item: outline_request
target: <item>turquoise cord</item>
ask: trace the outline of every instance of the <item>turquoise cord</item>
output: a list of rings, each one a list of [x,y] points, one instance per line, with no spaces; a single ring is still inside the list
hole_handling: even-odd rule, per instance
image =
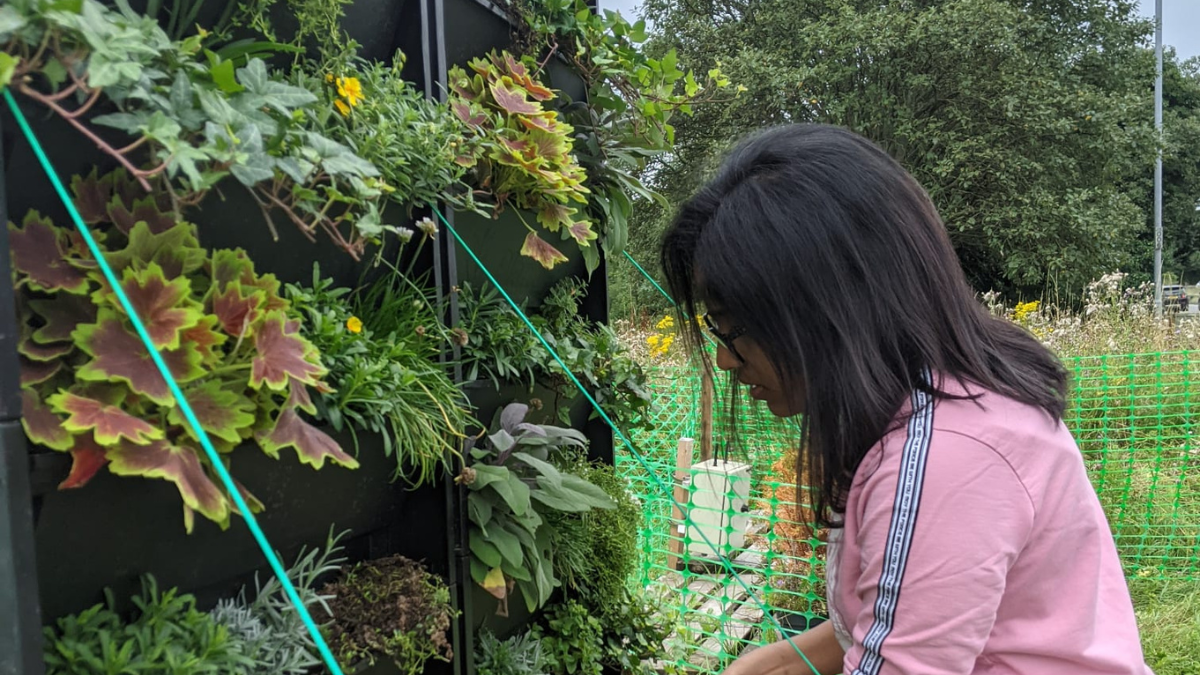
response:
[[[645,277],[673,306],[677,306],[674,300],[644,268],[625,250],[623,254]]]
[[[692,520],[686,508],[674,499],[673,490],[660,480],[641,454],[634,447],[633,443],[601,407],[520,307],[512,298],[437,207],[432,207],[433,211],[483,273],[537,338],[595,410],[619,438],[629,452],[641,465],[654,484],[684,516],[684,524],[692,528],[709,547],[725,569],[746,591],[764,613],[764,617],[783,636],[787,634],[772,614],[769,608],[745,582],[725,557],[721,555],[718,548]],[[814,675],[822,675],[799,647],[790,638],[788,642]]]
[[[7,86],[3,96],[54,188],[99,266],[176,400],[184,416],[199,440],[210,462],[243,518],[312,638],[323,659],[333,675],[344,675],[342,671],[283,567],[208,437],[154,344],[114,273],[104,257],[89,229],[82,219]]]

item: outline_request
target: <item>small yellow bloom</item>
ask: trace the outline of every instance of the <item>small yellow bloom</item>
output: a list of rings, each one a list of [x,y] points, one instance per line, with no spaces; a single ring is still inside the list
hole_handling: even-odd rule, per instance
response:
[[[671,328],[674,326],[674,318],[668,315],[666,316],[657,323],[656,328],[660,330],[663,330]]]
[[[326,83],[333,83],[335,79],[335,77],[332,73],[328,73],[325,75],[325,79]]]
[[[652,335],[647,337],[646,341],[649,346],[655,347],[659,344],[660,340],[660,335]]]
[[[349,332],[356,334],[361,333],[363,326],[362,320],[355,316],[351,316],[346,322],[346,327]]]
[[[339,99],[334,101],[334,105],[337,110],[341,114],[345,117],[348,117],[350,113],[350,107],[346,105],[343,101]]]
[[[338,78],[336,83],[338,94],[352,107],[357,106],[359,101],[364,98],[361,83],[358,78],[352,77]]]

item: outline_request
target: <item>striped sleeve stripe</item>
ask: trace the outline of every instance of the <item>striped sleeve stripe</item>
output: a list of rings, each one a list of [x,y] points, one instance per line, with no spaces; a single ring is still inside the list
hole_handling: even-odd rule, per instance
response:
[[[916,523],[932,431],[933,407],[930,395],[921,391],[914,391],[912,397],[913,412],[908,422],[906,439],[894,501],[876,602],[874,608],[874,622],[863,640],[864,655],[852,675],[878,675],[884,663],[882,652],[883,643],[894,627],[896,610]],[[927,370],[925,374],[927,382],[932,378]]]

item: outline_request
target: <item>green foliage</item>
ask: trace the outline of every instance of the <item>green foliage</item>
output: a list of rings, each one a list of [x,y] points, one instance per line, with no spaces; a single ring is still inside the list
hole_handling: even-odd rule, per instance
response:
[[[459,159],[461,165],[472,168],[471,183],[494,199],[493,212],[498,213],[510,204],[525,222],[521,210],[534,212],[539,224],[547,231],[560,234],[562,240],[573,239],[581,249],[589,248],[597,237],[588,220],[576,216],[578,210],[571,203],[586,205],[588,190],[583,185],[586,176],[573,156],[572,127],[561,120],[557,111],[544,108],[555,99],[555,92],[535,80],[536,68],[530,59],[519,60],[507,52],[500,54],[492,52],[487,59],[477,58],[468,63],[473,75],[456,66],[449,71],[450,108],[469,130],[470,141]],[[526,222],[528,233],[520,254],[533,258],[548,270],[567,260],[566,256],[545,240]]]
[[[463,147],[466,127],[448,108],[426,98],[424,94],[402,78],[405,56],[398,51],[392,65],[349,59],[327,65],[324,90],[328,105],[309,107],[306,112],[316,126],[381,171],[379,186],[391,201],[410,211],[414,206],[423,207],[446,198],[461,208],[474,208],[469,188],[462,182],[466,169],[455,161]],[[316,77],[297,73],[295,77],[303,79],[305,88],[317,90],[321,84]]]
[[[552,288],[541,309],[530,320],[555,349],[571,371],[589,389],[605,411],[624,431],[651,428],[653,404],[647,387],[645,371],[607,325],[589,323],[581,314],[581,304],[587,292],[581,279],[567,278]],[[492,287],[486,286],[477,293],[468,284],[460,290],[460,326],[469,338],[462,350],[462,362],[469,379],[487,376],[499,387],[501,380],[538,382],[550,388],[567,401],[575,400],[580,394],[576,387],[520,318]],[[558,409],[562,423],[569,423],[569,405]]]
[[[601,675],[603,667],[604,647],[604,627],[599,618],[595,616],[583,605],[573,600],[568,600],[548,608],[545,613],[545,627],[538,626],[533,629],[533,639],[541,643],[547,666],[547,671],[553,675]]]
[[[547,608],[542,622],[531,631],[531,639],[540,644],[545,657],[546,671],[552,675],[598,675],[606,670],[643,675],[654,672],[647,662],[666,658],[668,654],[664,643],[680,624],[678,615],[673,611],[663,611],[643,593],[623,588],[605,601],[610,605],[603,616],[597,615],[586,604],[570,599]]]
[[[321,665],[313,640],[278,579],[273,575],[261,586],[256,576],[254,601],[247,601],[245,588],[236,599],[221,600],[209,614],[216,623],[227,627],[231,639],[243,643],[242,652],[256,665],[253,672],[286,675],[302,675]],[[345,533],[335,536],[331,534],[324,547],[300,552],[296,561],[286,573],[305,608],[313,615],[320,608],[328,615],[330,611],[327,603],[332,597],[317,592],[316,583],[319,578],[337,571],[345,559],[340,556],[342,548],[339,542]]]
[[[266,454],[277,458],[280,450],[294,448],[300,461],[320,469],[327,459],[352,469],[358,465],[331,438],[302,419],[301,412],[313,412],[307,388],[323,389],[325,372],[318,350],[299,334],[299,323],[273,275],[257,275],[252,262],[241,249],[208,252],[199,245],[193,224],[174,220],[156,197],[136,198],[137,188],[122,171],[99,177],[94,173],[72,182],[79,214],[98,232],[100,245],[153,342],[180,385],[203,429],[220,452],[228,453],[252,438]],[[106,463],[113,474],[166,479],[176,484],[184,501],[185,525],[190,532],[196,511],[226,527],[234,506],[214,475],[198,440],[79,234],[30,211],[21,227],[8,224],[21,316],[22,380],[25,430],[32,442],[73,455],[73,471],[60,488],[82,487]],[[258,510],[263,506],[243,489],[243,496]]]
[[[331,598],[328,603],[332,619],[325,631],[329,642],[343,663],[350,664],[364,660],[373,665],[379,655],[388,658],[406,675],[418,675],[430,659],[449,662],[453,655],[448,635],[455,613],[450,604],[449,590],[440,578],[426,571],[420,564],[399,556],[385,558],[356,564],[322,591]]]
[[[585,0],[509,0],[510,13],[525,30],[516,38],[521,49],[548,60],[559,54],[587,84],[587,103],[571,103],[563,111],[575,130],[577,159],[587,172],[588,216],[601,226],[601,244],[609,256],[620,254],[628,240],[633,196],[666,202],[643,183],[642,173],[649,161],[672,150],[676,138],[671,120],[677,112],[690,116],[697,105],[728,102],[734,95],[721,96],[717,93],[730,85],[718,65],[702,77],[680,67],[678,56],[673,49],[655,59],[643,48],[647,37],[645,20],[631,24],[615,11],[592,12]],[[595,248],[583,248],[590,271],[598,265],[599,256]]]
[[[259,58],[248,58],[245,45],[231,45],[218,53],[204,48],[204,34],[173,42],[155,20],[136,14],[123,1],[115,11],[94,0],[82,0],[74,6],[49,0],[25,0],[7,5],[4,23],[0,24],[0,41],[18,61],[13,76],[17,91],[60,116],[125,167],[148,193],[155,184],[171,194],[174,211],[196,203],[224,178],[231,176],[255,197],[271,230],[276,231],[272,213],[281,213],[312,239],[319,230],[355,257],[390,228],[381,222],[380,207],[385,195],[378,182],[379,169],[329,137],[304,112],[319,101],[316,93],[288,82]],[[90,123],[118,129],[136,138],[125,148],[114,147],[92,132],[86,117],[102,98],[119,112],[94,117]],[[139,168],[137,158],[146,156],[151,166]],[[72,95],[84,103],[69,108]]]
[[[228,629],[203,612],[196,610],[194,597],[180,594],[173,589],[160,593],[155,579],[147,574],[142,581],[142,594],[132,600],[138,609],[133,619],[127,623],[117,614],[111,592],[106,591],[107,605],[97,605],[79,614],[61,618],[53,626],[45,629],[45,662],[49,675],[110,675],[114,673],[144,673],[148,675],[247,675],[253,672],[255,664],[243,651],[244,644],[230,636]]]
[[[625,480],[618,476],[614,467],[600,463],[582,462],[571,468],[577,475],[602,489],[617,505],[614,509],[577,514],[557,513],[546,517],[555,530],[555,571],[572,597],[577,598],[607,624],[610,611],[617,611],[621,606],[612,599],[620,598],[637,564],[638,554],[637,540],[642,518],[641,505],[629,491]]]
[[[287,286],[287,297],[306,318],[305,335],[321,350],[333,389],[322,393],[314,400],[318,415],[337,430],[348,429],[356,436],[360,429],[382,435],[385,453],[397,459],[395,478],[403,478],[414,486],[434,481],[457,455],[463,432],[472,422],[464,396],[435,359],[453,333],[443,331],[434,311],[432,291],[409,279],[408,273],[394,269],[373,285],[354,294],[350,289],[334,288],[330,279],[323,279],[315,264],[312,287]]]
[[[560,582],[555,575],[554,556],[555,533],[548,514],[555,512],[585,513],[595,509],[612,509],[616,505],[600,487],[569,471],[562,471],[557,467],[586,445],[586,438],[574,429],[535,425],[524,422],[528,407],[514,402],[501,411],[497,428],[478,446],[468,438],[469,464],[457,480],[468,488],[468,515],[471,522],[470,541],[472,578],[502,603],[499,609],[504,612],[514,584],[519,587],[530,612],[546,603]]]
[[[1148,27],[1131,4],[1097,0],[1055,0],[1034,6],[1015,0],[960,0],[919,3],[880,3],[857,0],[761,0],[748,12],[744,2],[725,0],[700,5],[647,0],[647,19],[655,26],[654,50],[674,48],[692,65],[721,63],[728,76],[751,90],[726,106],[708,106],[679,121],[677,153],[655,173],[654,184],[674,203],[695,191],[714,158],[735,137],[764,126],[788,122],[825,122],[846,126],[877,142],[917,176],[938,207],[972,282],[980,289],[1022,288],[1036,295],[1053,283],[1070,295],[1100,274],[1123,265],[1145,220],[1126,189],[1132,176],[1149,175],[1154,150],[1148,83],[1153,81],[1152,61],[1144,45]],[[647,222],[664,222],[667,213],[646,211]],[[645,263],[653,248],[638,248],[633,255]],[[654,231],[648,231],[645,243],[653,247]]]
[[[480,633],[475,658],[475,663],[477,675],[542,675],[545,671],[545,660],[540,642],[527,633],[513,636],[501,642],[492,632],[484,630]]]

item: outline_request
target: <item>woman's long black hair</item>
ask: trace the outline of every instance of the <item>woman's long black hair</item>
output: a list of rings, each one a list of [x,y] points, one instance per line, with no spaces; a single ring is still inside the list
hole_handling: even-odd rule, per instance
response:
[[[936,208],[917,181],[879,147],[847,130],[823,125],[790,125],[759,132],[734,147],[713,179],[681,206],[662,243],[662,266],[694,348],[701,340],[694,318],[701,303],[718,305],[733,324],[743,327],[771,361],[787,391],[805,391],[802,444],[796,471],[813,481],[815,512],[820,525],[836,526],[854,475],[867,452],[897,423],[896,415],[915,388],[945,398],[937,383],[927,384],[921,374],[927,369],[1033,405],[1060,420],[1066,404],[1067,373],[1058,358],[1020,327],[990,315],[970,289]]]

